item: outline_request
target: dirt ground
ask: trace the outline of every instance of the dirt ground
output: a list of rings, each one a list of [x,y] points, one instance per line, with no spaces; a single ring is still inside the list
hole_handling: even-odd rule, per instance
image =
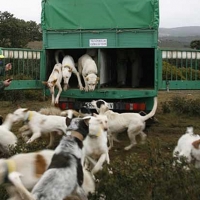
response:
[[[195,129],[195,133],[199,133],[200,131],[199,118],[197,117],[179,116],[175,114],[171,113],[167,114],[163,114],[162,109],[162,102],[170,101],[173,96],[180,96],[184,98],[200,98],[200,91],[185,91],[170,91],[169,92],[163,91],[159,92],[158,97],[158,108],[155,117],[157,119],[157,123],[154,124],[149,128],[145,131],[148,136],[146,141],[152,142],[159,141],[169,152],[172,151],[179,137],[185,132],[187,125],[193,125]],[[50,99],[46,101],[26,101],[13,103],[9,102],[0,102],[0,113],[4,118],[9,112],[13,112],[18,106],[28,108],[31,110],[36,110],[37,112],[40,108],[49,107],[50,105]],[[129,151],[124,151],[124,147],[128,145],[129,141],[126,133],[119,134],[120,143],[114,143],[114,148],[110,152],[111,160],[116,156],[120,156],[128,155],[132,153],[145,154],[145,146],[139,144],[133,148]],[[22,124],[14,125],[12,129],[14,133],[18,134],[18,129]]]

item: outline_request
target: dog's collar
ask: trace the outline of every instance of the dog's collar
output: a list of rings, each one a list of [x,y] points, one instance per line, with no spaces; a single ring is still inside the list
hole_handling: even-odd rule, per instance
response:
[[[89,137],[93,139],[93,138],[97,138],[99,136],[96,135],[88,134]]]
[[[92,70],[89,70],[85,76],[86,77],[90,74],[96,74],[96,71]]]
[[[58,69],[54,69],[54,71],[58,71],[56,72],[60,73]]]
[[[26,116],[25,117],[24,122],[28,123],[30,120],[31,122],[31,120],[33,116],[33,112],[32,111],[28,111]]]
[[[15,164],[14,160],[5,160],[5,164],[6,172],[4,177],[4,181],[2,182],[6,183],[9,183],[10,182],[8,178],[8,175],[13,172],[16,171],[16,162]]]
[[[78,138],[80,141],[83,141],[84,138],[83,135],[76,131],[71,131],[71,136]]]
[[[62,66],[65,68],[67,68],[71,69],[71,66],[67,65]]]
[[[99,128],[99,132],[98,130],[97,134],[88,134],[88,136],[92,138],[96,138],[100,136],[102,133],[101,128]]]

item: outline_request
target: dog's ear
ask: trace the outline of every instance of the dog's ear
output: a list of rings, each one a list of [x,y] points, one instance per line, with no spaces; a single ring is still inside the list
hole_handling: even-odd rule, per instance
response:
[[[66,125],[69,126],[72,120],[71,118],[66,117]]]
[[[99,116],[95,113],[93,113],[93,116],[95,117]]]
[[[55,85],[57,81],[57,79],[54,79],[52,82],[53,85]]]
[[[22,111],[24,112],[28,112],[29,110],[30,109],[26,108]]]
[[[87,116],[83,118],[84,121],[87,126],[89,126],[89,121],[91,118],[91,116]]]
[[[47,82],[46,81],[42,81],[42,84],[47,85]]]
[[[98,76],[96,79],[97,83],[100,79]]]
[[[69,66],[68,68],[70,69],[67,71],[72,72],[72,68]]]
[[[194,141],[192,144],[195,149],[199,149],[200,142],[200,138],[199,140]]]

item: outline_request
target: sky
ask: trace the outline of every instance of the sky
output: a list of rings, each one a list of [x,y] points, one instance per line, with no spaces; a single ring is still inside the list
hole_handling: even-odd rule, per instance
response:
[[[165,28],[171,28],[185,26],[200,26],[200,0],[159,0],[160,8],[160,27]],[[12,14],[17,18],[19,19],[23,19],[26,21],[34,21],[38,23],[40,23],[41,8],[41,0],[0,0],[0,11],[2,12],[7,11]]]

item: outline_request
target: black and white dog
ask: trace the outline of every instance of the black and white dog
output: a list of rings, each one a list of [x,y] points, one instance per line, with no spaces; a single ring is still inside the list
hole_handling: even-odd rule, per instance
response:
[[[92,112],[91,111],[88,107],[84,106],[83,106],[79,109],[79,113],[81,113],[82,117],[88,116],[92,116]]]
[[[22,195],[28,200],[62,200],[71,195],[74,194],[78,195],[82,200],[86,200],[88,199],[86,194],[82,187],[83,179],[83,169],[81,164],[82,150],[83,145],[82,142],[88,133],[88,123],[90,119],[90,116],[83,118],[76,118],[72,119],[67,117],[66,120],[68,134],[61,139],[60,143],[55,150],[52,160],[47,171],[43,175],[39,181],[34,187],[31,193],[26,190],[20,182],[19,176],[17,177],[16,173],[12,174],[12,172],[9,177],[11,181]]]

